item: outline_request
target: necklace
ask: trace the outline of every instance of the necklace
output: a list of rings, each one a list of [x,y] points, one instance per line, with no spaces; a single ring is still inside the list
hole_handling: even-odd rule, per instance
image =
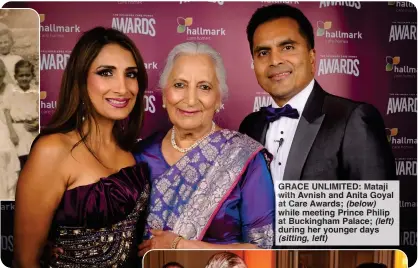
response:
[[[205,139],[215,131],[215,124],[212,120],[212,127],[210,132],[209,133],[198,140],[188,148],[181,148],[176,144],[175,137],[175,129],[173,125],[171,136],[171,143],[173,147],[173,148],[182,153],[185,153],[193,149],[199,145],[199,143]]]

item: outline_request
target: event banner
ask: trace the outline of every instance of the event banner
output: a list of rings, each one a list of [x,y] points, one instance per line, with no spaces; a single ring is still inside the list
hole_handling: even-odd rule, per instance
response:
[[[237,130],[243,119],[249,114],[271,104],[273,99],[258,85],[255,75],[253,62],[246,35],[246,26],[251,16],[257,8],[274,3],[285,3],[300,9],[312,23],[315,35],[316,69],[315,79],[326,92],[346,98],[372,104],[378,109],[384,119],[387,137],[396,159],[396,172],[400,183],[383,186],[388,190],[373,189],[374,197],[370,192],[353,198],[364,215],[372,216],[370,222],[344,221],[343,217],[357,216],[349,214],[344,206],[334,212],[341,217],[341,225],[351,225],[358,233],[362,227],[374,238],[368,241],[366,236],[340,245],[376,245],[392,245],[403,250],[407,254],[410,266],[416,262],[417,190],[417,10],[411,2],[396,2],[324,1],[320,2],[274,1],[243,2],[211,1],[196,2],[192,1],[160,2],[119,1],[115,2],[13,2],[4,4],[3,8],[32,8],[40,14],[40,119],[41,127],[47,124],[56,108],[62,75],[72,49],[82,33],[96,26],[112,27],[126,33],[135,43],[143,56],[149,79],[149,85],[145,93],[145,118],[141,139],[159,131],[165,131],[171,126],[166,111],[162,106],[161,90],[158,86],[158,80],[169,52],[175,45],[189,41],[208,43],[219,52],[222,57],[227,71],[228,97],[214,121],[223,128]],[[2,204],[2,261],[6,264],[5,256],[12,254],[12,224],[5,224],[13,221],[13,201]],[[325,236],[334,230],[320,228],[316,234],[310,234],[307,249],[314,239],[329,246],[337,245],[342,238],[335,235],[332,242]],[[306,198],[295,197],[282,195],[283,207],[289,207],[290,198],[309,203],[316,198],[308,191],[300,193]],[[346,192],[341,199],[335,191],[332,201],[350,204]],[[301,246],[304,238],[297,241],[276,241],[289,246]],[[376,235],[376,224],[386,226],[380,229],[382,237]],[[281,226],[288,229],[296,226],[288,221]],[[397,201],[398,207],[392,207],[390,200]],[[393,226],[401,226],[397,234]],[[303,207],[299,207],[299,213],[303,216]],[[331,215],[318,215],[320,219]],[[342,230],[349,233],[353,230]],[[318,229],[310,229],[314,233]]]

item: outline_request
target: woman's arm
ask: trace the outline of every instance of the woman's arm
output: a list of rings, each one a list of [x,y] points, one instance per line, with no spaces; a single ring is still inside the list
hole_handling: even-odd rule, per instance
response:
[[[184,249],[196,249],[200,248],[207,249],[241,249],[264,248],[271,248],[274,242],[273,239],[274,216],[275,206],[274,187],[267,163],[264,157],[263,153],[258,153],[249,164],[242,177],[241,192],[241,197],[239,209],[242,226],[241,227],[243,242],[234,244],[214,244],[201,241],[180,239],[177,248]]]
[[[241,201],[239,206],[242,225],[242,233],[243,241],[249,243],[257,245],[260,248],[271,248],[274,243],[275,209],[275,200],[274,185],[264,153],[260,151],[250,163],[244,176],[244,180],[241,186]]]
[[[242,225],[241,227],[243,240],[241,243],[229,244],[214,244],[202,241],[181,239],[178,243],[176,248],[181,249],[243,249],[272,248],[274,241],[274,213],[275,205],[274,188],[271,176],[265,159],[263,153],[258,153],[255,157],[249,164],[242,178],[241,190],[240,213]],[[154,238],[144,241],[139,247],[139,255],[142,256],[149,250],[154,249],[167,249],[171,248],[173,241],[179,236],[171,231],[151,230]]]
[[[139,250],[138,255],[141,256],[145,255],[146,252],[152,249],[171,249],[173,245],[174,240],[179,236],[171,231],[151,230],[153,238],[149,240],[146,240],[140,244],[138,248]],[[177,249],[257,249],[257,245],[247,243],[225,244],[215,244],[201,241],[184,239],[182,238],[175,247]]]
[[[19,141],[19,140],[18,136],[13,126],[12,119],[10,114],[10,110],[9,109],[5,109],[4,111],[6,122],[6,124],[8,128],[10,136],[10,138],[14,145],[18,145]]]
[[[55,211],[58,206],[67,184],[68,175],[65,170],[66,160],[69,154],[64,142],[60,134],[55,134],[47,136],[41,137],[35,144],[31,151],[27,162],[19,177],[17,185],[14,227],[14,263],[16,268],[33,268],[40,267],[39,263],[48,235],[52,219]]]

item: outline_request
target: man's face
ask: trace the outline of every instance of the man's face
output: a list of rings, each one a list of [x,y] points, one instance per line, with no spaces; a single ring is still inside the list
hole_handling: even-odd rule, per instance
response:
[[[254,69],[259,85],[267,92],[268,92],[279,105],[283,105],[288,102],[291,98],[305,88],[313,78],[315,71],[315,49],[309,49],[306,39],[299,33],[299,25],[294,19],[288,18],[280,18],[260,25],[256,30],[253,37],[253,47]]]

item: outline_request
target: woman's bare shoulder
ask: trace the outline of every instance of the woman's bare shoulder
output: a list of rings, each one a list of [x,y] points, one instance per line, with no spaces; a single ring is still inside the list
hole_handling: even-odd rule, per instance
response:
[[[73,147],[76,142],[73,135],[70,133],[53,133],[55,134],[50,134],[42,136],[36,141],[31,150],[30,156],[35,156],[40,157],[52,162],[61,160],[70,154]]]

